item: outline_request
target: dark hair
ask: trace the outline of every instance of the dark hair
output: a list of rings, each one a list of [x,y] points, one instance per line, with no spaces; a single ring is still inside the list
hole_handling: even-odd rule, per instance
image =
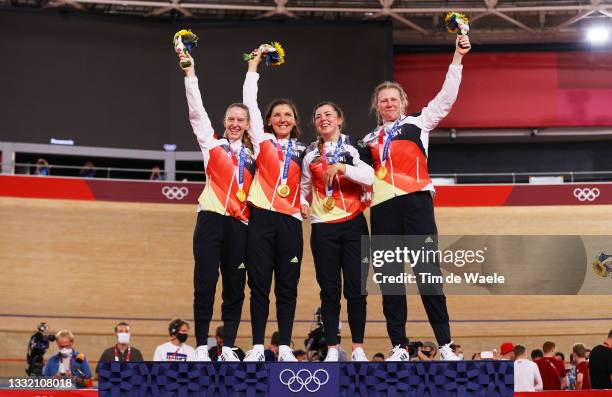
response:
[[[380,358],[384,359],[385,357],[383,353],[379,352],[375,354],[374,354],[373,358]]]
[[[556,356],[560,356],[563,362],[564,360],[565,362],[565,358],[564,353],[560,352],[556,352],[555,355]]]
[[[546,341],[543,345],[543,347],[542,349],[544,354],[551,352],[555,347],[556,346],[555,343],[550,341]]]
[[[543,356],[543,351],[539,349],[533,349],[531,353],[531,359],[534,360],[537,358],[542,358]]]
[[[304,350],[300,349],[293,351],[294,356],[299,356],[306,355],[306,352]]]
[[[279,332],[277,331],[272,334],[272,335],[270,344],[275,346],[279,346],[280,344],[280,339]]]
[[[269,133],[274,134],[273,129],[269,125],[270,120],[272,116],[273,111],[276,106],[282,105],[286,105],[290,107],[294,115],[295,122],[293,127],[290,133],[290,138],[299,138],[301,134],[301,131],[299,127],[299,117],[296,105],[292,101],[288,99],[277,99],[272,101],[269,105],[267,109],[265,120],[265,131]]]
[[[170,336],[174,336],[179,333],[180,328],[184,325],[186,325],[189,329],[189,324],[185,321],[181,319],[176,319],[171,322],[170,323],[168,327],[169,334]]]
[[[526,350],[524,346],[519,344],[517,346],[516,344],[513,350],[515,357],[518,357],[524,354]]]
[[[335,103],[331,101],[322,101],[317,104],[314,108],[312,118],[313,124],[316,116],[316,111],[323,106],[327,105],[332,107],[337,114],[337,116],[343,120],[343,123],[340,129],[341,131],[344,124],[344,115],[342,109]],[[317,140],[317,144],[320,154],[323,155],[323,147],[324,143],[323,138],[319,135]]]
[[[609,331],[608,338],[612,338],[612,329]]]
[[[335,103],[331,101],[320,101],[314,108],[312,117],[313,123],[316,115],[316,111],[323,106],[328,105],[332,107],[336,112],[338,116],[344,120],[344,115],[342,109]]]
[[[227,112],[232,108],[239,108],[246,111],[247,115],[247,119],[250,123],[250,117],[249,108],[243,103],[236,102],[229,105],[226,110],[226,114],[224,118],[227,117]],[[242,137],[242,141],[245,147],[246,147],[253,152],[253,145],[249,136],[246,130]],[[225,133],[224,136],[225,138]]]
[[[124,321],[122,321],[115,325],[114,330],[116,334],[118,330],[118,327],[123,326],[125,326],[129,328],[130,327],[128,323]]]
[[[216,328],[215,336],[223,339],[224,337],[224,326],[222,325]]]

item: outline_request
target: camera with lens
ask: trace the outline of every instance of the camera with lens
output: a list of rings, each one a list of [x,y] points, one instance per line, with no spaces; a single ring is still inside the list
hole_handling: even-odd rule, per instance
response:
[[[42,374],[44,363],[44,355],[49,347],[49,342],[55,341],[55,336],[51,334],[47,334],[48,328],[47,323],[41,322],[37,327],[35,333],[30,338],[28,343],[27,364],[26,372],[28,376],[42,376]]]
[[[420,341],[414,341],[407,344],[406,349],[411,357],[416,357],[419,350],[423,345],[424,344]]]
[[[323,361],[327,354],[328,347],[325,339],[323,322],[322,321],[321,308],[319,307],[315,312],[315,321],[314,328],[309,333],[307,338],[304,343],[306,348],[308,361]],[[340,336],[338,336],[338,341],[340,341]]]

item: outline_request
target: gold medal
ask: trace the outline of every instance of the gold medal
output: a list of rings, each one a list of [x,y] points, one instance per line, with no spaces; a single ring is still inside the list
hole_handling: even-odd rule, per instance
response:
[[[241,189],[237,191],[236,194],[237,199],[241,202],[244,202],[246,199],[246,194],[244,190],[242,189]]]
[[[323,203],[324,207],[329,211],[333,209],[335,206],[335,202],[334,198],[330,196],[331,197],[326,197],[326,198]]]
[[[283,198],[287,197],[290,193],[290,189],[288,185],[284,184],[283,184],[279,186],[278,185],[277,191],[276,189],[278,195]]]
[[[383,179],[385,178],[387,174],[387,170],[385,166],[383,165],[378,169],[377,173],[377,177],[382,180]]]

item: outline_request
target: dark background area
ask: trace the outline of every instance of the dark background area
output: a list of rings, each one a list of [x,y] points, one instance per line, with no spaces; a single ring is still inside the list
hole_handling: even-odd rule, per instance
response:
[[[552,175],[556,172],[591,171],[612,171],[612,141],[566,142],[535,142],[491,143],[462,143],[430,144],[428,163],[430,173],[438,174],[457,173],[495,173],[548,172]],[[463,183],[496,182],[512,182],[512,176],[463,177],[459,180]],[[612,173],[600,176],[590,175],[575,176],[575,180],[608,180],[612,177]],[[527,182],[528,176],[516,178],[516,182]]]
[[[2,11],[0,15],[0,52],[4,55],[0,67],[0,140],[33,143],[49,143],[50,138],[73,139],[76,145],[161,150],[164,143],[175,143],[179,151],[198,150],[188,119],[183,80],[171,43],[174,32],[182,28],[191,28],[201,39],[194,53],[204,104],[216,129],[220,131],[226,106],[241,99],[246,64],[241,55],[264,42],[279,40],[287,51],[286,64],[277,68],[261,67],[259,102],[262,113],[273,98],[286,97],[296,101],[302,118],[303,141],[310,142],[314,136],[310,115],[315,104],[322,100],[334,100],[345,110],[349,134],[362,136],[376,123],[369,111],[369,97],[376,84],[391,77],[392,51],[391,26],[389,22],[343,23],[305,23],[290,21],[215,23],[199,21],[180,24],[126,17],[97,17],[77,14],[12,12]]]

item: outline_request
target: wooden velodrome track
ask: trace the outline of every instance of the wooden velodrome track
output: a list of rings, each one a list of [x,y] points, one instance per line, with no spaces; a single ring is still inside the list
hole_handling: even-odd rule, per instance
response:
[[[22,376],[28,338],[40,321],[47,321],[53,330],[68,328],[76,334],[76,348],[86,353],[90,360],[97,360],[102,350],[113,344],[112,329],[116,322],[126,319],[132,325],[134,345],[142,350],[146,359],[151,359],[155,346],[167,340],[167,322],[174,317],[193,318],[192,309],[192,235],[195,218],[194,206],[187,205],[122,203],[38,199],[0,198],[1,237],[0,242],[0,376]],[[540,346],[546,340],[557,341],[558,350],[569,353],[572,343],[579,341],[592,345],[599,343],[612,326],[609,296],[448,296],[454,341],[464,346],[467,358],[474,352],[497,347],[504,341],[526,344],[529,350]],[[486,207],[438,208],[436,213],[440,234],[612,234],[612,206]],[[295,348],[302,348],[319,301],[310,248],[307,243],[304,253],[294,334]],[[379,295],[368,299],[368,322],[366,330],[366,350],[369,355],[389,349]],[[409,334],[412,339],[432,340],[432,333],[418,296],[409,296]],[[244,349],[250,348],[248,288],[237,344]],[[350,350],[348,326],[343,302],[343,345]],[[304,222],[304,241],[309,242],[310,224]],[[276,322],[269,322],[267,336],[276,330]],[[275,319],[274,300],[271,296],[271,319]],[[219,292],[214,317],[219,319]]]

